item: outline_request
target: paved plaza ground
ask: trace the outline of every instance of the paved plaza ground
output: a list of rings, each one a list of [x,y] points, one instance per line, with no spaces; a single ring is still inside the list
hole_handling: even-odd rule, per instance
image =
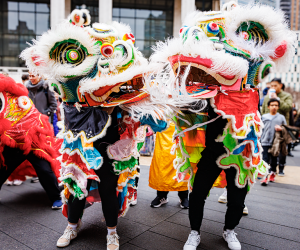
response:
[[[238,237],[242,244],[242,249],[270,249],[275,250],[300,249],[300,145],[294,152],[295,158],[288,157],[286,172],[286,177],[277,177],[278,182],[263,188],[258,182],[246,198],[246,204],[249,209],[249,215],[243,217],[239,226],[236,230]],[[56,249],[56,241],[62,235],[67,223],[60,211],[53,211],[44,191],[39,183],[33,184],[28,180],[20,186],[8,187],[4,185],[0,193],[0,249],[37,249],[41,250]],[[161,208],[152,208],[148,205],[155,198],[156,192],[148,187],[148,177],[150,157],[141,157],[141,175],[138,193],[138,204],[130,209],[126,216],[119,220],[118,229],[121,245],[120,250],[173,250],[182,249],[190,231],[187,210],[180,209],[176,192],[170,192],[169,197],[169,203]],[[201,235],[201,243],[198,249],[227,249],[227,245],[221,237],[226,206],[217,202],[218,196],[222,193],[222,189],[213,189],[206,203]],[[106,229],[100,204],[96,204],[86,210],[83,219],[83,226],[75,240],[65,249],[106,249]]]

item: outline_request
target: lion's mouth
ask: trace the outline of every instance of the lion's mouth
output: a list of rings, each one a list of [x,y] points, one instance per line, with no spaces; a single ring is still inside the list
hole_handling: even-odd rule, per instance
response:
[[[108,102],[113,98],[114,100],[121,99],[124,101],[121,97],[125,95],[128,96],[128,94],[132,96],[136,93],[137,94],[144,91],[143,90],[144,84],[142,75],[138,75],[128,81],[115,84],[116,85],[102,87],[92,93],[86,94],[86,97],[88,102],[90,106],[103,105]]]
[[[211,89],[220,88],[228,90],[238,90],[240,87],[241,80],[238,76],[227,74],[224,72],[216,72],[213,68],[213,64],[212,60],[208,59],[204,59],[200,57],[189,57],[181,55],[170,56],[169,58],[174,74],[182,77],[186,73],[188,74],[185,81],[185,85],[187,86],[187,89],[192,86],[194,90],[196,85],[199,90],[202,88]],[[190,72],[186,72],[187,69]]]

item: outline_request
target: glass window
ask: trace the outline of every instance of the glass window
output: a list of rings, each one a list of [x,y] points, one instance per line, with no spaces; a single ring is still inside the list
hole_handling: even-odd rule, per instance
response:
[[[298,56],[298,62],[300,65],[300,56]]]
[[[162,0],[145,0],[141,1],[133,0],[113,0],[113,20],[123,22],[129,24],[136,39],[136,45],[145,56],[149,57],[151,53],[151,46],[155,44],[159,40],[163,40],[168,37],[173,35],[173,15],[174,1]]]
[[[1,0],[0,3],[0,66],[12,66],[16,67],[21,66],[25,66],[25,62],[18,58],[21,51],[28,47],[27,42],[31,42],[32,39],[35,39],[44,32],[48,30],[50,26],[50,0],[39,0],[13,1]]]
[[[297,80],[298,84],[300,79],[299,78],[299,73],[297,73]]]
[[[291,82],[295,81],[294,80],[294,78],[293,80],[294,76],[292,72],[291,74]]]
[[[208,11],[212,10],[212,0],[197,0],[195,1],[196,9],[199,10],[204,11]]]

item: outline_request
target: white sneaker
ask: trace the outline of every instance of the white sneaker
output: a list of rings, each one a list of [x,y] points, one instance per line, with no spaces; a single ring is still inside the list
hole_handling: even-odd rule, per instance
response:
[[[223,203],[227,203],[227,190],[225,187],[223,194],[218,198],[218,202]]]
[[[115,234],[107,235],[107,250],[119,250],[119,235],[118,237],[117,233],[113,233]]]
[[[13,185],[18,186],[22,184],[24,182],[20,180],[14,180],[13,183]]]
[[[185,244],[183,250],[196,250],[198,245],[200,244],[200,236],[198,232],[194,230],[193,229],[189,235],[188,239]]]
[[[241,245],[236,236],[237,234],[233,231],[235,230],[228,230],[227,228],[227,230],[223,232],[223,236],[224,240],[228,243],[228,248],[232,250],[241,250]]]
[[[65,247],[69,245],[71,241],[72,240],[76,238],[80,227],[81,227],[81,220],[79,220],[77,228],[74,230],[68,226],[67,227],[65,230],[63,235],[58,239],[57,243],[57,247]]]
[[[249,211],[248,213],[248,209],[245,205],[245,208],[243,210],[243,215],[248,215]]]
[[[13,186],[13,181],[11,181],[7,180],[5,184],[8,186]]]

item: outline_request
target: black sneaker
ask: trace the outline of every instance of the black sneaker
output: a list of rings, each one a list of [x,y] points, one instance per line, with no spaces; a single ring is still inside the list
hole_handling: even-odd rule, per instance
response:
[[[38,177],[34,177],[31,179],[31,183],[35,183],[39,182],[39,178]]]
[[[181,200],[180,198],[180,207],[183,209],[188,209],[189,207],[189,201],[187,197],[186,197]]]
[[[151,202],[150,206],[152,207],[156,207],[155,208],[159,207],[164,204],[168,203],[168,198],[164,197],[160,197],[158,196]]]

